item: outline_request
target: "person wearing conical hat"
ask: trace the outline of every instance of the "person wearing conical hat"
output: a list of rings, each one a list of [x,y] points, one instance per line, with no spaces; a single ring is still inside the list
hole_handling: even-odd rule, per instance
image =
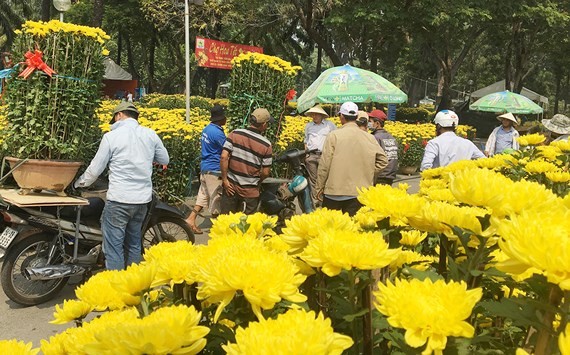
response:
[[[316,207],[320,202],[317,198],[315,189],[318,167],[322,152],[324,142],[328,134],[336,129],[335,124],[327,119],[329,116],[326,111],[323,110],[321,106],[317,105],[306,111],[305,115],[312,118],[312,121],[306,124],[304,134],[304,141],[305,149],[310,151],[305,160],[307,171],[309,175],[309,181],[311,189],[311,199]]]
[[[550,119],[543,119],[542,122],[545,127],[550,131],[550,136],[553,141],[561,141],[563,140],[568,141],[570,136],[570,118],[564,115],[560,114],[556,114]]]
[[[502,153],[506,149],[510,149],[519,150],[519,145],[516,139],[519,137],[519,133],[514,127],[519,124],[513,113],[505,113],[497,116],[497,120],[501,121],[501,125],[495,128],[490,135],[487,141],[484,152],[486,156],[491,156]]]

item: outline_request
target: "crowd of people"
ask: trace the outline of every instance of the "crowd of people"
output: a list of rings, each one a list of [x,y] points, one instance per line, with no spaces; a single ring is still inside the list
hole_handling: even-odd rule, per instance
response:
[[[398,169],[398,141],[383,128],[387,118],[383,111],[376,109],[370,112],[360,111],[354,102],[344,102],[338,112],[342,126],[338,128],[330,120],[326,111],[318,105],[305,112],[313,120],[305,126],[304,145],[307,152],[305,162],[313,204],[353,215],[362,207],[357,198],[359,189],[379,184],[392,185]],[[87,169],[74,183],[75,187],[90,186],[106,168],[109,172],[109,186],[106,203],[102,216],[103,247],[107,269],[122,269],[141,260],[141,229],[147,206],[152,197],[152,164],[168,165],[169,155],[161,140],[155,132],[138,124],[139,112],[132,102],[123,101],[113,111],[111,131],[104,135],[94,158]],[[227,123],[224,107],[215,104],[211,110],[210,122],[201,133],[200,186],[195,204],[186,221],[196,235],[204,232],[196,225],[196,218],[206,207],[213,217],[232,212],[242,212],[249,214],[256,212],[260,196],[260,184],[269,176],[273,159],[272,144],[263,134],[275,120],[266,108],[257,108],[250,114],[248,127],[235,129],[226,136],[222,127]],[[491,133],[483,153],[472,141],[455,135],[455,130],[459,123],[459,116],[451,110],[442,110],[436,114],[434,121],[436,136],[427,143],[421,165],[421,170],[444,166],[460,160],[475,159],[502,153],[518,148],[516,127],[519,123],[515,116],[509,112],[496,117],[502,123]],[[569,140],[570,118],[558,114],[541,121],[553,140]]]

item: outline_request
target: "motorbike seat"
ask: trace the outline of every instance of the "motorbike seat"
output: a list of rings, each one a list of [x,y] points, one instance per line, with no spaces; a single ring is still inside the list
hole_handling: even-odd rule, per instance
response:
[[[81,221],[87,223],[92,222],[96,222],[98,223],[101,217],[103,209],[105,205],[105,201],[98,197],[87,197],[89,204],[82,207],[81,212]],[[60,209],[60,217],[68,221],[74,222],[76,219],[76,206],[66,206]],[[57,215],[57,207],[49,207],[41,209],[43,212],[47,212],[55,216]]]

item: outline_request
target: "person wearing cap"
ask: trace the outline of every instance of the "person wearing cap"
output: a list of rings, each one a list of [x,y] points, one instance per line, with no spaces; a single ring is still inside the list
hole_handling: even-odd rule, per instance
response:
[[[318,105],[306,111],[305,115],[312,118],[312,121],[306,124],[304,134],[304,141],[305,149],[311,152],[306,156],[305,163],[309,177],[309,182],[311,190],[311,197],[314,205],[316,206],[320,203],[317,198],[316,193],[316,184],[318,167],[325,139],[328,134],[336,129],[335,124],[327,119],[330,116]]]
[[[266,108],[256,108],[249,118],[249,126],[244,129],[236,129],[229,134],[223,146],[220,164],[223,190],[221,200],[221,213],[226,214],[232,212],[243,212],[248,215],[256,212],[260,194],[259,187],[260,183],[270,175],[270,168],[272,164],[272,144],[263,134],[270,123],[275,122]]]
[[[316,187],[317,196],[323,201],[322,206],[331,209],[340,210],[352,216],[362,207],[357,198],[359,189],[366,188],[374,185],[374,177],[389,164],[386,155],[372,135],[360,129],[355,122],[358,114],[358,106],[352,102],[345,102],[339,110],[340,120],[343,126],[328,134],[323,147],[323,151],[319,165]]]
[[[367,112],[360,110],[359,109],[358,113],[356,121],[355,121],[358,127],[362,130],[366,132],[368,132],[368,122],[369,116]]]
[[[105,255],[107,269],[114,270],[120,270],[133,263],[141,262],[142,251],[141,232],[143,221],[147,212],[147,204],[152,200],[152,181],[153,163],[164,165],[169,164],[169,155],[161,140],[153,130],[141,126],[138,122],[139,112],[131,102],[121,102],[113,111],[111,131],[104,134],[97,152],[86,171],[73,183],[76,188],[90,186],[107,167],[109,174],[109,185],[107,193],[107,200],[101,218],[101,225],[103,237],[103,251]]]
[[[491,133],[486,143],[484,152],[486,156],[491,156],[502,153],[506,149],[511,149],[518,150],[519,146],[517,139],[519,136],[519,132],[514,127],[519,124],[513,113],[506,113],[498,116],[497,118],[502,124],[494,129]]]
[[[211,112],[210,123],[203,129],[200,140],[201,140],[200,187],[197,196],[195,205],[186,221],[196,235],[204,233],[196,224],[197,215],[201,212],[204,207],[209,207],[209,211],[214,218],[220,213],[220,202],[222,186],[220,163],[220,159],[222,151],[226,138],[223,127],[227,122],[223,106],[217,104],[212,107]]]
[[[543,119],[542,123],[550,132],[550,137],[551,141],[569,141],[570,131],[570,118],[564,115],[560,114],[556,114],[550,119]]]
[[[382,184],[391,185],[396,177],[398,166],[398,145],[396,139],[388,132],[384,129],[384,125],[387,118],[386,114],[382,110],[375,109],[368,114],[369,118],[368,127],[372,132],[372,134],[384,151],[388,159],[388,165],[379,174],[376,179],[376,184]]]
[[[448,110],[442,110],[436,114],[434,121],[436,128],[436,133],[437,137],[432,139],[427,143],[421,164],[420,169],[422,171],[433,168],[446,166],[454,162],[462,160],[476,159],[486,157],[470,140],[460,137],[455,134],[455,130],[459,122],[459,117],[454,111]]]

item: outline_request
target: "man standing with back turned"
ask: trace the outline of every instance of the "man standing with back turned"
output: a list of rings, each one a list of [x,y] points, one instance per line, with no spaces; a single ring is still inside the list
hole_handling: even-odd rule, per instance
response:
[[[455,134],[455,130],[459,122],[459,117],[454,111],[448,110],[442,110],[436,114],[434,121],[436,128],[437,137],[430,140],[426,146],[421,166],[422,171],[427,169],[446,166],[456,161],[482,158],[484,155],[470,140],[460,137]]]
[[[163,165],[169,164],[169,155],[158,135],[151,129],[139,125],[138,120],[139,112],[131,102],[121,102],[113,111],[111,131],[104,135],[97,152],[84,174],[77,179],[74,185],[77,188],[91,185],[108,165],[109,173],[109,187],[107,193],[107,200],[102,215],[103,251],[105,255],[107,270],[120,270],[131,264],[140,262],[142,258],[141,228],[147,212],[147,205],[152,199],[152,166],[153,162]]]
[[[322,207],[340,210],[352,216],[357,212],[361,205],[357,199],[358,189],[373,186],[375,177],[379,172],[387,166],[388,162],[386,155],[374,137],[370,134],[360,129],[355,122],[358,114],[358,106],[352,102],[345,102],[340,109],[340,121],[344,126],[328,134],[324,144],[323,151],[319,165],[316,188],[317,194],[323,201]]]
[[[250,117],[250,126],[244,129],[236,129],[229,134],[223,147],[220,163],[223,189],[221,201],[221,213],[226,214],[232,212],[243,212],[247,214],[252,214],[256,211],[260,195],[259,184],[270,175],[270,169],[272,162],[272,147],[270,141],[262,135],[267,129],[268,125],[274,121],[267,109],[259,108],[254,110]]]

